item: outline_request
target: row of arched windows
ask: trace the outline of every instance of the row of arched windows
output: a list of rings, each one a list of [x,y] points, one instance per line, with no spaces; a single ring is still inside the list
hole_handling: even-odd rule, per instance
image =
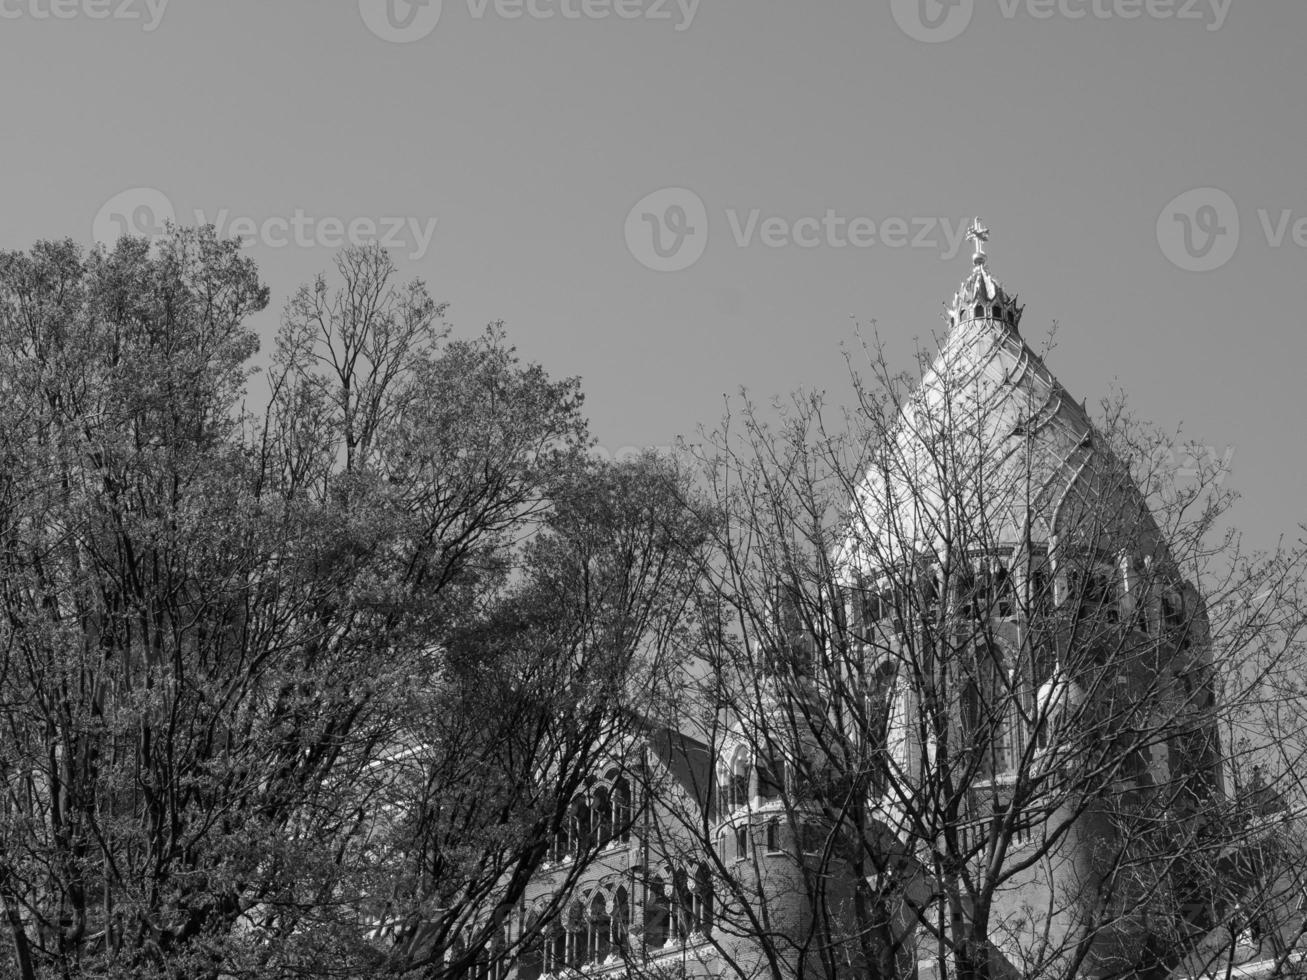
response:
[[[667,946],[683,944],[711,933],[713,921],[713,884],[710,870],[706,864],[700,864],[694,870],[681,868],[670,871],[666,877],[655,875],[648,880],[644,913],[644,941],[647,949],[654,950]]]
[[[818,854],[824,849],[825,835],[818,825],[804,821],[797,824],[797,834],[790,834],[789,825],[778,815],[765,820],[761,825],[761,832],[758,844],[762,846],[765,854],[780,854],[792,850],[805,854]],[[741,823],[719,832],[717,840],[718,858],[724,866],[749,858],[752,853],[753,842],[748,824]]]
[[[602,848],[614,843],[630,843],[633,818],[632,795],[629,782],[625,777],[610,773],[606,780],[573,799],[569,807],[563,828],[553,842],[549,859],[555,862],[565,861],[594,847]]]
[[[1016,304],[1006,307],[996,304],[989,307],[982,303],[977,303],[971,311],[973,318],[978,319],[991,318],[998,321],[1009,323],[1016,326],[1020,314]],[[958,320],[957,316],[950,316],[950,324],[955,327]],[[962,319],[966,319],[966,309],[961,312]]]
[[[709,868],[703,863],[696,869],[667,869],[646,879],[640,918],[633,922],[631,896],[626,886],[598,888],[571,902],[557,922],[535,936],[522,951],[517,964],[517,980],[528,980],[617,963],[630,956],[641,941],[646,954],[695,941],[711,933],[713,918],[713,887]],[[527,916],[523,928],[535,928],[535,913]],[[488,976],[477,980],[498,980]]]
[[[1075,622],[1120,623],[1130,613],[1131,627],[1150,633],[1155,625],[1164,630],[1179,631],[1185,624],[1184,591],[1172,581],[1160,579],[1147,559],[1071,553],[1055,563],[1048,555],[1038,554],[1027,567],[1023,560],[1014,569],[1010,555],[991,554],[970,557],[955,562],[949,573],[947,594],[939,566],[913,572],[910,584],[874,577],[861,577],[847,589],[844,606],[854,637],[867,640],[877,631],[901,633],[906,621],[918,615],[932,615],[943,601],[962,618],[1010,620],[1020,616],[1024,607],[1036,616],[1059,607],[1069,609]]]
[[[800,788],[794,785],[797,774],[794,767],[777,753],[769,764],[754,764],[752,750],[742,742],[729,752],[717,772],[716,801],[718,820],[725,820],[741,809],[749,806],[754,797],[763,801],[779,799],[784,788],[788,788],[793,796]]]

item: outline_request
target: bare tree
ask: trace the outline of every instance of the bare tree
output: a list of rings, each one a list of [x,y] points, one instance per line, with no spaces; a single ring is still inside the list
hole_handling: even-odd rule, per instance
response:
[[[765,413],[746,401],[699,449],[711,501],[725,515],[701,615],[708,668],[693,702],[680,705],[684,729],[702,733],[718,764],[701,802],[672,813],[662,839],[670,853],[710,855],[719,899],[711,943],[739,976],[908,976],[919,967],[942,977],[1161,976],[1218,962],[1220,938],[1254,929],[1275,935],[1275,954],[1287,970],[1303,925],[1297,907],[1303,870],[1286,821],[1301,810],[1289,791],[1304,771],[1296,742],[1254,780],[1248,762],[1301,732],[1299,691],[1282,686],[1302,666],[1304,542],[1248,556],[1224,523],[1233,497],[1211,465],[1177,482],[1171,441],[1131,418],[1117,398],[1093,422],[1016,332],[1021,311],[987,272],[982,252],[952,309],[949,335],[918,378],[894,374],[876,348],[864,375],[853,371],[852,408],[833,417],[822,396],[799,395]]]

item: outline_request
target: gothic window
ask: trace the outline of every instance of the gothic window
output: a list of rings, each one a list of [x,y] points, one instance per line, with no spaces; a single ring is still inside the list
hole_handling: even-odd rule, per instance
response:
[[[765,831],[765,844],[767,853],[777,853],[781,850],[780,845],[780,824],[778,818],[773,817],[767,821]]]
[[[648,949],[659,949],[667,944],[669,931],[669,908],[662,878],[654,875],[647,884],[644,918],[645,943]]]
[[[939,588],[934,569],[930,569],[922,572],[917,579],[917,589],[920,606],[919,612],[924,616],[931,616],[937,607],[939,598]]]
[[[572,820],[570,812],[562,819],[559,831],[554,841],[553,854],[553,861],[558,862],[564,861],[570,852],[571,840],[571,824]]]
[[[758,778],[758,786],[757,795],[765,800],[776,799],[783,795],[786,768],[784,760],[776,756],[769,765],[759,765],[757,774]]]
[[[577,970],[587,961],[587,926],[583,909],[579,902],[574,902],[570,908],[566,918],[565,933],[565,950],[564,965],[570,969]]]
[[[609,956],[612,946],[612,925],[608,909],[601,894],[596,894],[591,901],[589,912],[589,924],[588,962],[601,963]]]
[[[749,842],[748,829],[747,825],[739,825],[734,829],[735,845],[735,860],[742,860],[748,857],[748,846]]]
[[[731,759],[728,781],[728,812],[732,812],[736,809],[747,805],[749,801],[750,785],[750,771],[748,750],[744,746],[740,746],[735,751]]]
[[[560,926],[553,930],[548,939],[546,947],[545,972],[550,973],[558,973],[567,967],[568,932]]]
[[[609,941],[610,949],[620,952],[626,948],[629,929],[629,900],[625,887],[619,887],[614,894],[610,924],[610,934]]]
[[[1069,568],[1066,573],[1067,600],[1075,611],[1076,622],[1095,621],[1115,623],[1119,620],[1115,580],[1115,567],[1107,563],[1093,563],[1086,566]]]
[[[537,980],[544,968],[544,937],[538,932],[534,932],[524,945],[517,961],[517,974],[518,980]],[[530,933],[538,927],[536,917],[533,913],[530,917],[524,917],[523,931]]]
[[[571,810],[571,842],[570,853],[577,854],[582,853],[591,846],[590,809],[583,797],[578,797],[574,800]]]
[[[981,304],[977,304],[974,310],[974,316],[979,319],[984,317],[984,306]]]
[[[974,649],[972,662],[965,666],[961,684],[961,719],[965,741],[979,753],[976,773],[984,778],[1011,771],[1015,766],[1019,750],[1017,734],[1018,714],[1016,700],[1019,681],[999,646],[980,642]]]
[[[997,562],[988,572],[988,582],[992,613],[1001,619],[1011,619],[1015,614],[1015,604],[1013,596],[1012,580],[1008,570],[1002,562]]]
[[[606,846],[613,838],[612,808],[608,790],[603,786],[595,790],[591,821],[596,837],[596,843],[601,847]]]
[[[693,928],[694,905],[691,886],[687,873],[684,869],[676,869],[672,875],[671,919],[673,939],[680,944],[686,942]]]
[[[614,784],[611,800],[612,810],[613,831],[621,842],[629,842],[631,837],[631,825],[633,820],[632,799],[630,786],[628,780],[624,777],[619,777]]]
[[[980,584],[969,561],[964,559],[957,562],[952,570],[953,586],[959,615],[965,618],[983,615],[978,601],[980,597],[979,588]]]
[[[713,920],[713,903],[714,893],[711,872],[707,864],[700,864],[696,870],[695,879],[693,883],[692,910],[693,932],[706,937],[711,933]]]

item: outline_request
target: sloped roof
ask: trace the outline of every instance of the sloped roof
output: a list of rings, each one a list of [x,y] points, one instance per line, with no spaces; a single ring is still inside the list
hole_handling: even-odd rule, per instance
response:
[[[1054,536],[1088,548],[1106,546],[1116,551],[1125,539],[1150,552],[1161,544],[1158,529],[1128,472],[1093,426],[1082,404],[1070,395],[1017,331],[1022,311],[987,269],[987,256],[978,249],[973,268],[949,306],[950,331],[858,491],[852,536],[861,543],[850,556],[859,567],[880,567],[942,552],[947,543],[974,551],[1029,542],[1046,546]]]

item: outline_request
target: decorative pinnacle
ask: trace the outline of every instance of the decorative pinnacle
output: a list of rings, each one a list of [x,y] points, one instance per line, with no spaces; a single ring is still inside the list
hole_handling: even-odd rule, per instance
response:
[[[1015,296],[1009,296],[998,281],[989,272],[985,247],[990,237],[990,231],[977,216],[965,235],[974,242],[973,269],[946,308],[945,318],[952,327],[965,321],[986,319],[1005,324],[1015,330],[1019,325],[1023,310],[1019,305]]]
[[[985,243],[989,240],[990,234],[989,229],[983,226],[980,220],[977,216],[968,232],[967,237],[975,242],[975,252],[973,256],[973,264],[977,266],[985,265],[987,258],[984,248]]]

